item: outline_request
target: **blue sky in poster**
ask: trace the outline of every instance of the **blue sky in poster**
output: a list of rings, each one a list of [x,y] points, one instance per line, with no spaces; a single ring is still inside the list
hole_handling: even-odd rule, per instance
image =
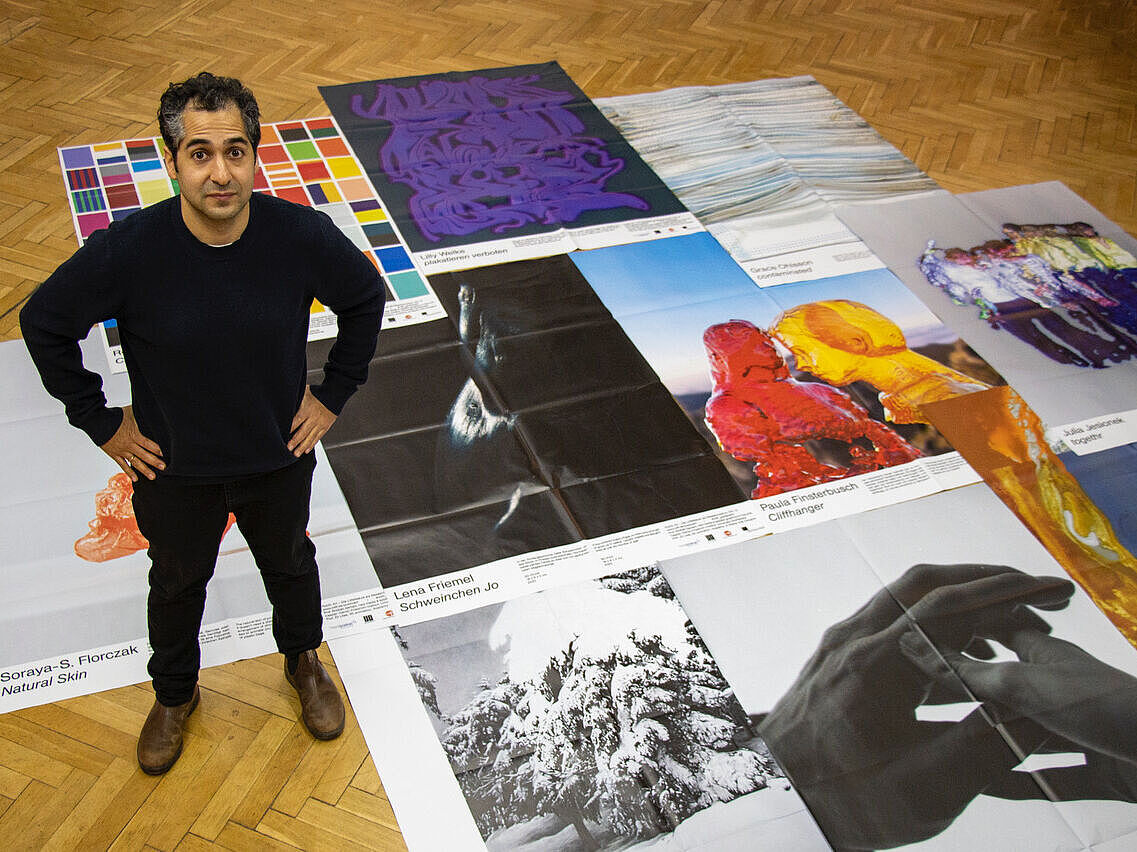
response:
[[[931,343],[950,343],[959,336],[944,325],[930,310],[887,269],[878,269],[793,284],[780,285],[766,290],[784,310],[806,303],[834,299],[846,299],[862,303],[892,319],[902,329],[909,346],[919,346]]]
[[[755,284],[709,233],[696,233],[646,242],[573,253],[569,256],[614,316],[619,319],[626,315],[673,307],[755,290]]]
[[[766,293],[753,286],[750,293],[627,316],[619,320],[628,336],[644,355],[673,396],[710,392],[711,382],[702,336],[708,326],[734,319],[747,320],[765,329],[782,310]]]
[[[709,234],[702,233],[569,254],[573,261],[674,395],[702,392],[710,387],[702,334],[711,324],[742,318],[767,329],[783,310],[808,302],[830,299],[847,299],[864,303],[898,323],[911,346],[954,341],[956,337],[886,268],[760,289]]]

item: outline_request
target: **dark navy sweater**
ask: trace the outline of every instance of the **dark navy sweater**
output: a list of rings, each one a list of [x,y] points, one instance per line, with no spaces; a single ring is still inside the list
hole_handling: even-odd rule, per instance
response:
[[[385,292],[375,267],[323,213],[255,192],[250,202],[250,220],[239,241],[224,247],[207,246],[196,239],[184,224],[177,196],[138,212],[96,234],[33,293],[20,315],[22,334],[47,390],[64,403],[69,421],[100,445],[110,439],[122,421],[121,409],[107,407],[100,376],[83,368],[78,343],[96,323],[116,318],[131,386],[133,410],[142,433],[160,444],[169,476],[217,477],[250,475],[278,469],[296,460],[286,448],[291,422],[303,395],[306,378],[305,350],[310,306],[314,297],[337,314],[340,335],[328,356],[323,383],[311,390],[336,415],[366,377],[381,320]]]

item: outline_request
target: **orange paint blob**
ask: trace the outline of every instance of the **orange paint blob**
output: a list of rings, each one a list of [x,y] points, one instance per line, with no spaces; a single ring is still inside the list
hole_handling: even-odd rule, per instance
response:
[[[125,473],[118,473],[110,478],[106,487],[97,493],[95,499],[95,518],[88,523],[89,531],[74,544],[74,552],[82,559],[93,562],[102,562],[130,555],[149,546],[148,541],[139,530],[132,506],[133,483]],[[223,535],[227,533],[236,521],[234,515],[229,513]]]
[[[1133,645],[1137,646],[1137,560],[1119,540],[1111,524],[1049,446],[1040,419],[1010,387],[1001,387],[926,406],[932,422],[1082,587]]]
[[[888,419],[898,423],[927,423],[920,409],[924,404],[986,389],[987,385],[909,349],[902,331],[893,321],[864,304],[848,300],[836,299],[808,303],[785,311],[776,319],[771,331],[793,354],[798,369],[815,375],[832,385],[839,386],[862,380],[876,388]]]
[[[753,462],[758,483],[751,496],[764,497],[917,459],[921,453],[837,389],[824,384],[800,382],[792,378],[786,364],[767,334],[745,320],[734,320],[709,327],[703,335],[714,387],[705,409],[705,421],[722,449],[740,461]],[[842,444],[840,459],[820,460],[809,448],[824,438]]]

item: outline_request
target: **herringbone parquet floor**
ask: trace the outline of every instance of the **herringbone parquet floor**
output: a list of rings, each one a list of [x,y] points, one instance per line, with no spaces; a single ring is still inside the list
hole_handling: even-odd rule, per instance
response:
[[[76,245],[56,160],[56,146],[156,134],[155,101],[167,83],[205,68],[242,77],[255,90],[267,121],[327,114],[315,86],[357,80],[557,59],[591,96],[811,73],[946,188],[958,192],[1059,178],[1131,232],[1137,231],[1137,6],[1129,0],[771,0],[762,3],[737,0],[420,0],[5,0],[0,9],[0,340],[18,337],[16,313],[31,289],[72,252]],[[0,716],[0,849],[402,848],[401,838],[355,720],[338,742],[313,744],[295,720],[297,704],[272,657],[205,671],[203,705],[191,722],[189,747],[176,769],[160,780],[144,776],[133,764],[134,739],[152,699],[148,687],[132,687]]]

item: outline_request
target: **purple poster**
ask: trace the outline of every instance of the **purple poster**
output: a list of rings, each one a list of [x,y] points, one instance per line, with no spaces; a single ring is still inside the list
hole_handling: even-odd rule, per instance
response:
[[[403,229],[412,250],[420,252],[506,238],[517,238],[682,212],[685,208],[556,63],[373,81],[321,88],[322,94],[379,193]]]

